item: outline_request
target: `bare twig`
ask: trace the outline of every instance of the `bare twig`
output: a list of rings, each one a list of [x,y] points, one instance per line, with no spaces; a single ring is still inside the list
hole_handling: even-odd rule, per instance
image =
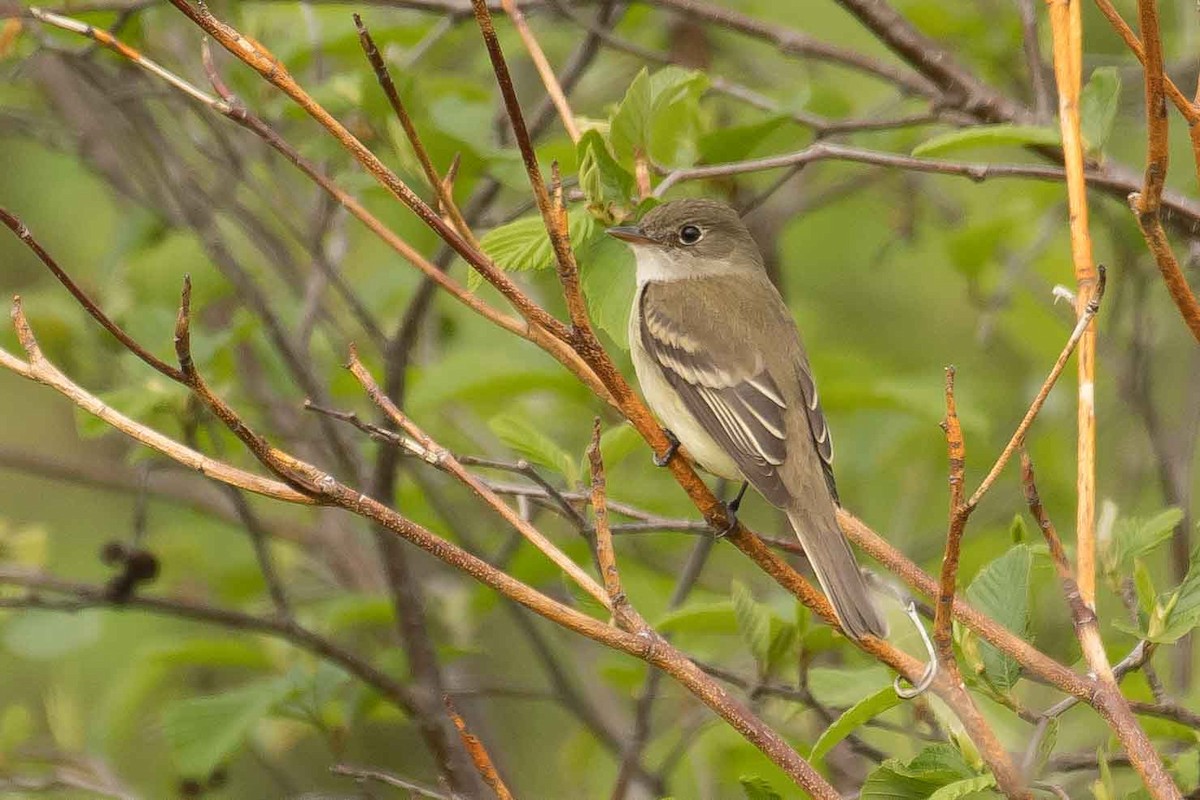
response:
[[[552,102],[564,127],[573,143],[578,143],[581,134],[576,123],[570,105],[553,69],[540,46],[519,6],[512,0],[500,0],[505,12],[509,17],[522,40],[538,72],[548,96]]]
[[[494,792],[498,800],[513,800],[513,796],[506,786],[482,741],[471,731],[449,695],[444,695],[443,702],[446,710],[458,732],[463,744],[484,781]]]
[[[1152,798],[1177,800],[1181,793],[1163,764],[1161,756],[1135,718],[1120,689],[1104,648],[1095,612],[1084,596],[1075,579],[1055,527],[1045,511],[1038,494],[1032,464],[1027,454],[1022,451],[1022,476],[1027,502],[1042,531],[1050,552],[1052,562],[1061,581],[1082,651],[1091,671],[1097,676],[1098,710],[1106,718],[1141,777]]]
[[[331,774],[349,777],[360,783],[372,781],[407,792],[412,796],[434,800],[453,800],[450,796],[444,793],[380,770],[341,764],[337,764],[330,767]]]

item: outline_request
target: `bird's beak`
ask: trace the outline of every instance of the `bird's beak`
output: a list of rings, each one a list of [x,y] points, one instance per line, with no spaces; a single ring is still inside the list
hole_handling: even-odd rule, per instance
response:
[[[619,226],[608,228],[606,232],[610,235],[631,244],[653,244],[656,242],[646,234],[640,226]]]

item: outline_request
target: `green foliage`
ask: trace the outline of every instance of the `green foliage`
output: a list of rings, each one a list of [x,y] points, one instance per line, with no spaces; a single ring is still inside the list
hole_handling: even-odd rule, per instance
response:
[[[669,65],[651,74],[643,69],[632,82],[610,119],[610,138],[614,151],[623,164],[632,164],[636,153],[643,153],[656,163],[671,167],[688,166],[696,160],[701,118],[699,98],[709,84],[704,74]]]
[[[1104,148],[1109,139],[1117,117],[1121,91],[1121,79],[1119,70],[1114,67],[1101,67],[1094,70],[1081,91],[1080,102],[1081,132],[1089,152],[1097,156]]]
[[[535,271],[550,267],[554,262],[554,251],[540,213],[523,217],[489,231],[479,240],[483,250],[504,271]],[[594,220],[584,209],[573,209],[568,214],[568,229],[573,246],[578,247],[586,244],[596,230]],[[483,283],[477,271],[471,270],[469,284],[473,290]]]
[[[1056,128],[1007,124],[973,126],[938,135],[927,140],[913,149],[912,155],[923,157],[937,157],[972,149],[1001,147],[1052,146],[1060,143],[1060,136]]]
[[[566,478],[568,485],[574,487],[580,483],[582,473],[579,459],[567,451],[524,415],[506,412],[489,420],[489,427],[503,442],[526,458],[532,463],[549,469]]]
[[[808,758],[815,764],[821,763],[828,752],[838,743],[872,719],[900,704],[902,700],[890,685],[863,699],[848,709],[824,731],[813,746]]]
[[[743,776],[739,778],[745,800],[782,800],[782,795],[774,789],[768,781],[758,776]]]
[[[94,644],[101,637],[103,616],[98,610],[85,610],[69,614],[48,610],[30,609],[21,612],[3,624],[2,644],[9,652],[27,659],[42,661],[51,661]]]
[[[163,712],[163,731],[170,746],[176,768],[185,776],[205,778],[226,761],[252,734],[256,725],[296,688],[287,679],[272,679],[236,688],[213,696],[191,698],[169,705]]]
[[[1184,515],[1179,508],[1169,508],[1149,518],[1121,518],[1115,525],[1111,539],[1105,543],[1101,553],[1102,568],[1111,581],[1117,581],[1128,573],[1134,561],[1146,557],[1170,537]]]
[[[860,796],[863,800],[927,800],[943,788],[951,793],[941,796],[948,799],[960,797],[967,793],[957,794],[955,787],[984,778],[992,780],[991,776],[979,776],[974,774],[957,749],[949,745],[940,744],[927,747],[907,763],[896,759],[888,759],[871,773],[863,784]],[[988,784],[984,783],[979,789],[986,788]]]
[[[972,605],[1024,639],[1028,639],[1030,634],[1030,582],[1032,566],[1032,551],[1028,545],[1018,544],[983,568],[967,589],[966,597]],[[979,642],[978,646],[984,676],[991,685],[1002,691],[1010,689],[1020,677],[1020,665],[1013,659],[986,642]]]

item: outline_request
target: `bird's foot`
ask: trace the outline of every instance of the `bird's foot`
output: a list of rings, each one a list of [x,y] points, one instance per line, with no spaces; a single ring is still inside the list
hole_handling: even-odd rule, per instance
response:
[[[653,461],[656,466],[662,468],[667,466],[678,451],[680,447],[680,442],[671,430],[663,428],[663,432],[669,442],[667,450],[661,456],[656,453],[653,457]]]
[[[727,520],[727,524],[721,529],[716,531],[715,538],[720,539],[726,537],[738,527],[739,521],[737,514],[744,496],[748,488],[748,482],[744,481],[736,496],[730,501],[722,503],[725,509]]]

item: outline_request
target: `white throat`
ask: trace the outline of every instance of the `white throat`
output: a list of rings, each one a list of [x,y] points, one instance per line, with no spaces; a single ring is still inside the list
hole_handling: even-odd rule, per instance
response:
[[[680,277],[678,268],[672,265],[668,256],[661,248],[650,246],[642,246],[636,245],[632,247],[636,262],[636,278],[639,286],[648,282],[674,280]]]

